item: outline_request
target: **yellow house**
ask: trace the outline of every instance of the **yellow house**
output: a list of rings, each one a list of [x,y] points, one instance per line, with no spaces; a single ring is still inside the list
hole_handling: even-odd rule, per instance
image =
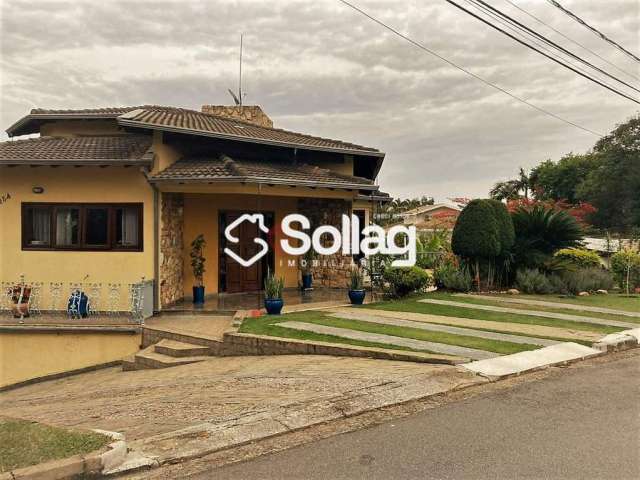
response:
[[[374,184],[385,155],[376,149],[274,128],[270,119],[258,106],[205,106],[199,111],[157,106],[76,110],[33,110],[6,130],[11,140],[0,144],[0,281],[14,283],[22,274],[28,282],[68,282],[134,283],[143,278],[154,281],[153,307],[156,312],[191,298],[194,281],[190,263],[191,242],[201,233],[205,239],[206,271],[203,278],[207,294],[217,295],[261,290],[268,269],[285,280],[285,287],[298,287],[300,274],[297,262],[281,250],[279,222],[288,213],[302,213],[311,219],[312,225],[328,224],[339,226],[342,213],[354,214],[367,224],[377,203],[389,198]],[[316,283],[342,287],[350,264],[336,255],[319,263],[314,272]],[[243,213],[263,213],[269,232],[260,232],[255,224],[244,223],[236,232],[239,242],[230,246],[222,231]],[[269,245],[269,253],[251,267],[244,267],[223,252],[227,246],[242,256],[254,254],[256,237],[263,237]],[[13,137],[34,134],[38,137],[17,140]]]

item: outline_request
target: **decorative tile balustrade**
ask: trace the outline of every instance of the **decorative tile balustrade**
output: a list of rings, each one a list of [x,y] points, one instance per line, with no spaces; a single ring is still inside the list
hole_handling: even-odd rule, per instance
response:
[[[94,319],[98,317],[125,317],[137,323],[141,323],[153,313],[153,281],[143,279],[136,283],[104,283],[84,281],[80,282],[44,282],[32,281],[22,276],[17,281],[0,281],[0,316],[17,318],[22,321],[47,316],[62,316],[82,323],[82,319]]]

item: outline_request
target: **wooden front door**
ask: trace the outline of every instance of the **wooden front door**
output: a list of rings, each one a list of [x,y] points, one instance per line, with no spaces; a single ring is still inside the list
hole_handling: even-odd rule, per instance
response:
[[[223,253],[225,265],[226,292],[231,293],[258,291],[262,289],[263,267],[263,261],[258,261],[249,267],[245,267],[241,265],[231,257]],[[257,223],[253,223],[245,221],[238,226],[234,232],[235,236],[239,237],[239,243],[226,242],[226,246],[244,259],[248,259],[254,256],[261,248],[253,241],[260,236],[260,231]],[[224,215],[223,224],[228,225],[243,214],[240,212],[227,212],[220,215]]]

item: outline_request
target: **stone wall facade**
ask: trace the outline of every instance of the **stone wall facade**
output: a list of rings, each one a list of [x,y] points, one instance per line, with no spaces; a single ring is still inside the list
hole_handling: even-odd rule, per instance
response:
[[[350,215],[352,210],[352,203],[346,200],[336,199],[308,198],[298,198],[298,212],[309,218],[312,231],[320,225],[331,225],[341,230],[342,214]],[[312,267],[314,282],[323,286],[335,288],[347,288],[350,272],[354,265],[352,256],[339,253],[331,255],[322,255],[317,257],[317,264]],[[322,238],[324,247],[332,244],[332,238]]]
[[[203,105],[201,109],[202,112],[220,116],[233,118],[263,127],[273,128],[273,122],[260,107],[256,105],[243,106]]]
[[[160,284],[160,302],[162,307],[172,304],[183,297],[183,254],[184,250],[183,237],[183,226],[184,202],[183,195],[178,193],[161,193],[161,222],[162,226],[160,234],[160,266],[159,270]]]

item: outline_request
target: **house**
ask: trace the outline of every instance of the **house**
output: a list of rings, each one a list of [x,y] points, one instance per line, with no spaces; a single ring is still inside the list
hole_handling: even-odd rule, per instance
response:
[[[412,225],[416,226],[418,230],[428,230],[440,228],[452,229],[462,209],[458,205],[443,203],[429,205],[424,205],[401,213],[404,225]]]
[[[315,224],[340,225],[341,214],[355,214],[367,225],[378,202],[389,200],[374,183],[386,154],[374,148],[278,129],[259,106],[203,106],[201,111],[161,106],[144,106],[74,110],[35,109],[5,130],[12,140],[0,143],[0,225],[4,236],[0,248],[0,281],[15,282],[21,274],[29,281],[47,284],[80,282],[137,283],[142,277],[153,281],[153,308],[157,311],[190,298],[195,280],[190,267],[190,243],[201,233],[206,240],[204,285],[208,294],[261,291],[268,269],[284,279],[285,287],[298,287],[299,271],[295,259],[280,248],[279,221],[288,213],[303,213]],[[344,286],[351,259],[335,254],[319,265],[314,273],[317,282],[330,286]],[[231,245],[222,232],[243,213],[263,213],[269,232],[261,232],[256,224],[244,223],[237,230],[238,244]],[[247,258],[255,253],[258,236],[268,242],[269,252],[251,267],[244,267],[223,251],[227,247]],[[36,134],[35,138],[15,139],[22,136]]]

